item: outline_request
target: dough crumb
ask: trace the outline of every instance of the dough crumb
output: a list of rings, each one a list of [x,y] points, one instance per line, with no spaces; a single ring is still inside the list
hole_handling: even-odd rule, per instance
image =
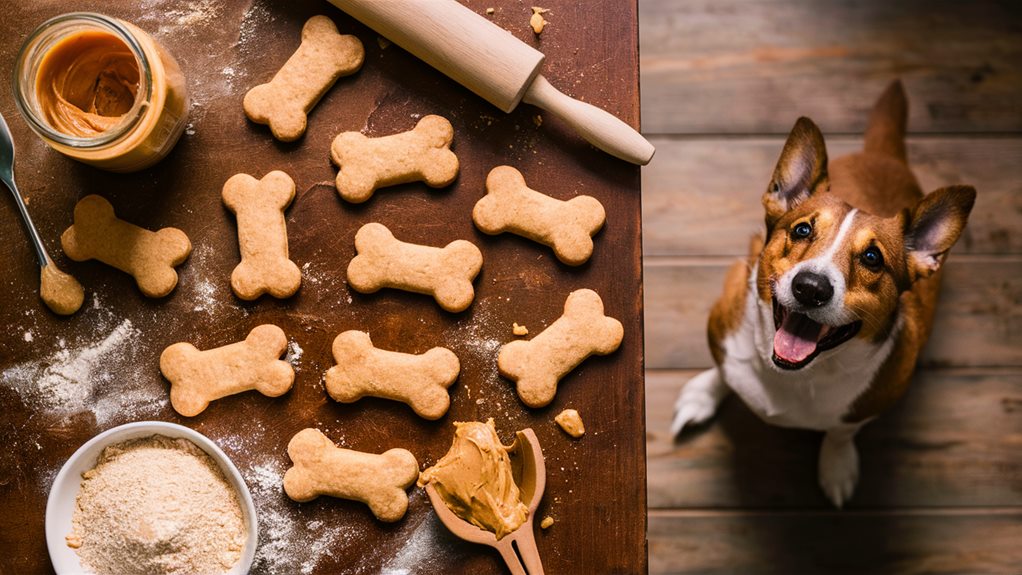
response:
[[[533,121],[536,126],[539,127],[543,124],[543,120],[541,115],[537,115],[533,117]]]
[[[537,7],[532,7],[532,15],[530,19],[530,25],[536,35],[541,34],[543,30],[548,23],[543,16],[543,14],[548,13],[548,9]]]
[[[523,336],[528,335],[529,331],[526,326],[517,324],[515,321],[513,324],[513,334],[517,336]]]
[[[68,547],[73,549],[77,549],[81,547],[83,542],[81,537],[73,534],[68,534],[70,535],[65,536],[66,543]]]
[[[565,409],[555,417],[555,421],[562,429],[567,434],[574,438],[581,438],[585,433],[585,428],[582,420],[578,412],[574,409]]]
[[[490,7],[486,9],[486,14],[490,15],[494,14],[495,10],[494,8]]]
[[[540,528],[545,530],[552,526],[556,522],[551,516],[547,516],[540,522]]]

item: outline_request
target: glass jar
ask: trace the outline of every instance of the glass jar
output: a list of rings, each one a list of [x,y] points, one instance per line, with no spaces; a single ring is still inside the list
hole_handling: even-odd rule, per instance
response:
[[[67,156],[102,169],[117,172],[132,172],[151,166],[165,157],[184,132],[189,104],[184,76],[173,56],[147,33],[125,21],[94,13],[79,12],[61,15],[44,22],[27,39],[21,49],[14,68],[14,90],[17,106],[31,127],[50,147]]]

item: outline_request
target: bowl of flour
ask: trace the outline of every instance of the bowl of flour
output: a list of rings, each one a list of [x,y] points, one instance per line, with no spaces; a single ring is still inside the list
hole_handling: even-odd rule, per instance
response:
[[[157,575],[172,575],[198,573],[241,575],[247,573],[254,558],[258,540],[258,526],[255,507],[245,481],[228,457],[210,439],[184,426],[166,422],[150,421],[125,424],[103,432],[82,445],[68,460],[57,475],[47,500],[45,532],[50,559],[57,575],[91,573],[96,575],[142,573]]]

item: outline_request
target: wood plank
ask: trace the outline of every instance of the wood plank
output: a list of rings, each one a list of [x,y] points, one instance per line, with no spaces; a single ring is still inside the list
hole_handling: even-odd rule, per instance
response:
[[[853,133],[863,131],[867,111],[889,80],[902,77],[911,101],[910,130],[917,132],[1017,132],[1022,130],[1022,66],[1022,33],[1019,4],[992,0],[973,2],[914,0],[899,2],[780,2],[773,0],[699,0],[680,3],[673,0],[640,0],[642,106],[646,133],[785,133],[799,114],[815,118],[826,131]]]
[[[958,513],[930,512],[843,512],[778,514],[752,513],[651,512],[649,522],[650,571],[652,575],[713,574],[781,575],[878,573],[906,575],[919,574],[1017,574],[1022,560],[1022,510],[1016,508],[997,512],[978,510]]]
[[[1022,441],[1022,370],[921,370],[909,392],[895,408],[867,425],[857,437],[861,466],[861,482],[847,508],[1002,506],[1022,506],[1022,461],[1017,457]],[[647,421],[648,499],[651,508],[831,508],[815,483],[820,433],[779,428],[762,423],[736,396],[726,400],[718,416],[706,425],[686,432],[677,442],[670,436],[669,427],[675,400],[684,383],[698,371],[647,370]]]
[[[920,361],[924,365],[961,366],[1022,366],[1022,260],[1015,256],[988,257],[959,255],[949,259],[945,267],[942,295],[931,338]],[[725,272],[734,260],[727,258],[645,258],[646,368],[701,368],[712,365],[704,333],[709,310],[721,291]]]
[[[749,236],[763,228],[763,214],[760,197],[767,184],[784,142],[784,137],[758,138],[658,138],[652,139],[658,150],[655,160],[642,171],[643,189],[643,247],[645,255],[745,255]],[[963,183],[975,186],[978,191],[977,201],[964,234],[954,252],[975,254],[1022,253],[1022,178],[1022,138],[978,138],[918,137],[909,139],[908,148],[911,164],[923,189],[929,192],[943,185]],[[831,158],[860,150],[862,138],[837,136],[827,138]]]

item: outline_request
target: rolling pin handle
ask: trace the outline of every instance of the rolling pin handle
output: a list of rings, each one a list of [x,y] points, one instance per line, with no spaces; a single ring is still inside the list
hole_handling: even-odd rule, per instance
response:
[[[542,75],[538,75],[523,97],[523,101],[548,111],[564,120],[586,140],[596,147],[616,157],[637,165],[647,165],[655,151],[654,146],[630,126],[610,113],[595,106],[573,99],[554,88]]]

